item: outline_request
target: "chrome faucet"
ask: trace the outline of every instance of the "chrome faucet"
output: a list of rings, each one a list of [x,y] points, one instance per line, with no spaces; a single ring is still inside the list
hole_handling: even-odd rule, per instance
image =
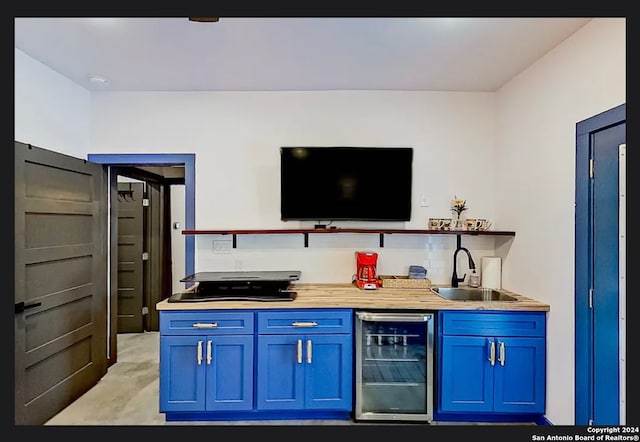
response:
[[[458,252],[463,251],[467,254],[468,260],[469,270],[475,270],[476,268],[475,263],[468,249],[460,245],[460,240],[458,235],[458,240],[457,247],[453,255],[453,270],[451,282],[451,287],[458,287],[458,282],[463,282],[466,276],[466,272],[462,278],[458,278],[457,273],[457,256]]]

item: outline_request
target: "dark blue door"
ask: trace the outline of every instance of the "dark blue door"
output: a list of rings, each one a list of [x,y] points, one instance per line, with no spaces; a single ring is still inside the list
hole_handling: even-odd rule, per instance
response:
[[[626,189],[620,173],[624,166],[626,135],[626,105],[622,105],[577,124],[576,185],[576,387],[576,424],[612,425],[620,423],[621,410],[620,345],[620,323],[626,292],[621,293],[620,263],[626,253],[620,246],[624,231],[620,229],[619,218],[625,215],[622,196]]]

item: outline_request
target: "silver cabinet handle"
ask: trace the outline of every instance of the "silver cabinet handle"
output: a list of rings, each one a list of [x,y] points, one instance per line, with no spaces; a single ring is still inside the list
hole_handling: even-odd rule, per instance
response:
[[[303,362],[302,359],[302,341],[303,340],[299,339],[297,341],[297,363],[300,364]]]
[[[501,367],[505,365],[506,354],[505,345],[503,341],[499,341],[499,355],[498,359],[500,363]]]
[[[492,366],[496,365],[495,364],[495,343],[494,341],[490,341],[490,350],[489,352],[490,354],[488,359]]]
[[[316,322],[310,321],[312,322],[296,322],[298,321],[292,323],[293,328],[294,327],[314,327],[318,325],[318,323]]]
[[[312,342],[311,340],[307,340],[307,363],[310,364],[312,363]]]
[[[209,329],[218,327],[218,324],[216,323],[195,323],[191,326],[194,328],[205,329]]]
[[[212,340],[208,340],[207,343],[207,365],[210,365],[212,360]]]
[[[201,365],[202,361],[202,341],[198,341],[197,348],[197,364],[200,365]]]

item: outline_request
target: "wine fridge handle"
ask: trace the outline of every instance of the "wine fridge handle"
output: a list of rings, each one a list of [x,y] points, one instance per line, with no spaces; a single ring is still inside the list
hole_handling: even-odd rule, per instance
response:
[[[429,321],[433,319],[433,314],[429,313],[425,314],[416,314],[412,313],[404,314],[384,313],[365,312],[357,312],[356,315],[361,319],[365,321],[374,321],[381,322],[385,321],[394,322],[425,322]]]

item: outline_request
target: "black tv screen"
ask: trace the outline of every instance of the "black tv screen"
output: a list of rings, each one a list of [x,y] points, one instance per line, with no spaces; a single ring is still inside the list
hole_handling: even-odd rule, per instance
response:
[[[403,147],[281,147],[281,219],[285,221],[290,220],[331,220],[404,221],[409,221],[411,216],[413,148]]]

